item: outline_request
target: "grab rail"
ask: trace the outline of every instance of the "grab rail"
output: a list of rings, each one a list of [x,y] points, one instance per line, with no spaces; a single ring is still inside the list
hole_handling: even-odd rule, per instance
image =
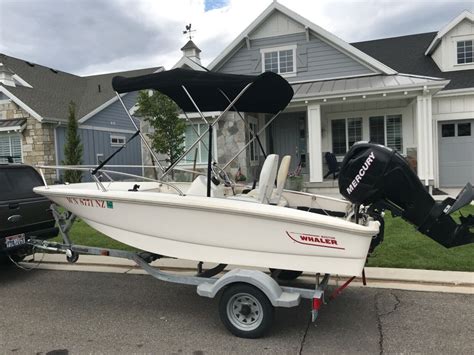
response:
[[[100,172],[104,172],[106,177],[111,178],[106,174],[114,174],[129,177],[138,178],[147,181],[157,182],[158,183],[169,187],[173,189],[181,196],[185,195],[178,187],[171,183],[134,174],[116,171],[105,169],[101,169]],[[44,175],[43,169],[68,170],[73,170],[86,171],[91,172],[91,168],[82,166],[69,166],[47,165],[36,165],[36,168],[38,168],[43,181],[46,188],[49,188]],[[106,192],[107,190],[103,185],[101,181],[94,175],[92,175],[95,181],[98,186],[102,191]],[[120,167],[126,167],[125,165]]]

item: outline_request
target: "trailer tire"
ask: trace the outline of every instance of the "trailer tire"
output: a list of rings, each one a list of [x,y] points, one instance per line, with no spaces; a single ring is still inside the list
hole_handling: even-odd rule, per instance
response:
[[[219,306],[219,313],[221,320],[228,330],[236,336],[243,338],[258,338],[264,335],[268,331],[272,324],[274,316],[274,308],[267,296],[259,289],[253,285],[242,283],[237,283],[225,289],[220,299]]]

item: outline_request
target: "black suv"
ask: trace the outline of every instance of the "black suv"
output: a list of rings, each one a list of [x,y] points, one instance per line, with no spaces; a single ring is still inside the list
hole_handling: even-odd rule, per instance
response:
[[[33,187],[44,185],[40,175],[33,167],[21,164],[12,164],[0,164],[0,262],[4,262],[8,260],[7,255],[10,254],[14,259],[20,260],[31,252],[25,245],[25,241],[30,237],[38,239],[48,239],[57,236],[58,232],[50,207],[51,203],[48,199],[33,192]]]

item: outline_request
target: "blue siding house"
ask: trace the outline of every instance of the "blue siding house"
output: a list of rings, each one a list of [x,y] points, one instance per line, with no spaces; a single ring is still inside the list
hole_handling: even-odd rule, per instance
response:
[[[83,165],[95,165],[102,161],[115,151],[135,133],[134,127],[111,86],[112,78],[117,75],[126,76],[143,75],[163,70],[159,67],[131,71],[81,77],[20,59],[0,54],[0,161],[11,155],[15,161],[31,164],[54,165],[63,165],[64,153],[69,102],[75,102],[80,135],[83,146]],[[142,152],[140,139],[137,137],[119,154],[110,161],[108,165],[142,165]],[[137,92],[122,94],[122,99],[129,111],[136,104]],[[51,182],[60,179],[60,171],[50,170],[46,176]],[[116,169],[129,173],[142,174],[142,167]],[[136,119],[136,124],[140,127],[140,122]]]

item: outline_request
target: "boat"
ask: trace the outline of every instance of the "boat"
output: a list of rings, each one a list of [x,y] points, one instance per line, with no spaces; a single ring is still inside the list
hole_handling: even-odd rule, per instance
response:
[[[198,112],[209,127],[182,156],[165,168],[155,158],[162,175],[160,181],[104,181],[99,175],[110,177],[106,165],[126,144],[90,172],[94,182],[48,185],[34,188],[35,192],[45,196],[79,217],[93,228],[117,241],[148,252],[162,256],[206,262],[330,274],[361,276],[369,252],[383,240],[383,210],[395,211],[418,228],[422,232],[448,248],[474,242],[469,226],[473,226],[471,215],[459,225],[448,215],[473,197],[472,187],[467,186],[457,200],[450,200],[440,204],[434,201],[403,158],[397,152],[385,147],[365,142],[355,143],[344,159],[339,180],[339,187],[344,200],[309,193],[283,190],[291,158],[271,154],[266,156],[257,187],[245,194],[237,194],[227,173],[212,160],[212,129],[229,111],[240,112],[270,113],[274,115],[259,132],[250,131],[253,142],[287,105],[293,96],[293,90],[287,81],[275,73],[267,72],[257,76],[249,76],[176,69],[132,78],[115,77],[112,83],[118,98],[124,107],[120,94],[140,90],[158,90],[173,99],[184,112]],[[208,132],[209,153],[207,171],[188,184],[165,181],[169,174]],[[201,112],[216,111],[222,112],[214,121],[208,122]],[[135,125],[137,132],[131,139],[143,135]],[[134,124],[133,117],[125,110]]]

